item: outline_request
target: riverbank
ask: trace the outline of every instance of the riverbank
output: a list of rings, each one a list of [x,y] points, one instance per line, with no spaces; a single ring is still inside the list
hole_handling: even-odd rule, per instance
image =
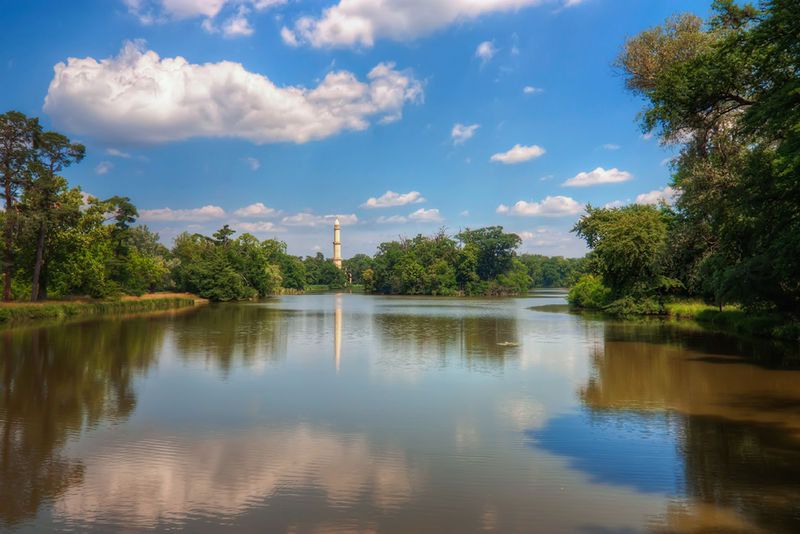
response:
[[[105,300],[83,299],[51,301],[32,303],[20,302],[0,303],[0,324],[11,322],[44,319],[58,319],[78,316],[95,315],[111,313],[130,313],[174,309],[194,306],[208,301],[187,293],[154,293],[138,297],[128,296],[112,300]]]
[[[687,301],[664,304],[668,316],[680,319],[688,319],[717,328],[747,335],[780,339],[792,341],[800,341],[800,323],[780,314],[757,314],[746,312],[734,306],[726,306],[721,309],[699,302]]]

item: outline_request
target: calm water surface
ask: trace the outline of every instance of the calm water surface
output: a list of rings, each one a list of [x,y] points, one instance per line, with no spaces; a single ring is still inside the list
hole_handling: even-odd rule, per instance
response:
[[[770,346],[669,324],[620,324],[554,311],[564,295],[553,291],[517,299],[393,298],[330,294],[283,297],[257,303],[213,305],[187,311],[0,330],[0,531],[37,532],[191,531],[468,533],[473,532],[800,532],[800,372],[775,365]]]

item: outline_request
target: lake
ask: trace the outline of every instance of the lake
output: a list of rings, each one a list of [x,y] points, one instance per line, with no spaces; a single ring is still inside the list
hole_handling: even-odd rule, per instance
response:
[[[539,291],[526,298],[489,299],[386,297],[346,294],[286,296],[253,303],[210,305],[188,310],[9,328],[0,333],[0,529],[16,532],[77,531],[303,532],[458,533],[482,532],[601,533],[668,532],[800,532],[800,372],[782,363],[780,348],[764,341],[747,341],[685,325],[658,321],[623,323],[565,312],[563,291]]]

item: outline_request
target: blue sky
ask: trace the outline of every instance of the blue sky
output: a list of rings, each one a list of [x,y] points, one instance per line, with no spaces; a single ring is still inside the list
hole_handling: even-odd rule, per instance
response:
[[[87,145],[87,159],[64,173],[70,182],[93,196],[129,195],[140,211],[141,221],[160,233],[166,245],[182,230],[210,233],[226,222],[239,231],[285,240],[291,254],[331,253],[333,214],[343,222],[343,255],[373,254],[378,243],[404,235],[498,224],[523,236],[522,251],[580,257],[586,249],[569,231],[584,206],[670,197],[668,159],[674,153],[642,135],[634,119],[642,104],[626,91],[610,65],[624,39],[676,12],[708,13],[708,0],[183,0],[4,1],[0,8],[0,110],[17,109]]]

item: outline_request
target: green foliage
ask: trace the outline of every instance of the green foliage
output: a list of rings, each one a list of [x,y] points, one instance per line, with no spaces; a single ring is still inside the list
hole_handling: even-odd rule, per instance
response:
[[[180,263],[174,269],[172,275],[178,290],[191,292],[213,301],[242,300],[279,292],[282,280],[280,265],[270,262],[270,256],[282,254],[284,249],[271,240],[260,242],[250,234],[244,234],[237,239],[232,239],[233,231],[226,226],[216,233],[213,239],[197,234],[183,233],[176,238],[172,253]]]
[[[752,311],[779,310],[785,313],[800,314],[800,142],[800,49],[797,45],[800,32],[800,4],[794,0],[767,0],[756,6],[738,4],[732,0],[716,0],[713,5],[714,13],[705,26],[693,15],[680,15],[627,41],[617,62],[629,89],[646,100],[641,117],[644,131],[658,131],[662,142],[682,144],[680,155],[674,164],[673,186],[681,192],[669,226],[664,261],[665,277],[681,280],[685,292],[717,303],[739,303]]]
[[[512,233],[503,233],[502,226],[494,226],[472,230],[468,229],[457,234],[456,238],[465,245],[475,245],[477,252],[477,264],[476,273],[481,280],[491,280],[496,278],[499,274],[504,273],[510,268],[512,259],[515,255],[515,251],[521,242],[521,238],[517,235]]]
[[[59,319],[82,315],[89,315],[107,313],[128,313],[160,310],[193,306],[194,298],[178,297],[163,297],[138,300],[121,300],[86,302],[56,302],[41,304],[0,304],[0,322],[18,321],[34,319]]]
[[[609,303],[610,289],[604,286],[600,278],[593,275],[583,275],[570,290],[567,297],[568,302],[574,306],[587,309],[595,310],[599,310]]]
[[[424,295],[488,295],[518,294],[527,291],[531,284],[527,266],[516,257],[514,251],[520,240],[516,234],[504,234],[502,227],[491,227],[461,232],[455,237],[462,243],[462,247],[442,230],[430,237],[419,235],[414,238],[382,243],[371,263],[372,267],[361,272],[361,280],[367,293]]]
[[[532,283],[531,287],[540,288],[560,288],[571,287],[576,284],[579,278],[587,271],[588,263],[586,258],[573,258],[553,257],[531,254],[524,254],[519,257],[527,268]]]
[[[610,289],[612,298],[618,298],[624,295],[647,296],[663,288],[668,282],[663,275],[663,264],[662,259],[665,247],[667,226],[664,213],[653,206],[632,205],[619,208],[595,208],[588,204],[586,208],[587,214],[575,224],[573,231],[587,242],[593,253],[591,267],[593,271],[601,276],[604,284]]]

